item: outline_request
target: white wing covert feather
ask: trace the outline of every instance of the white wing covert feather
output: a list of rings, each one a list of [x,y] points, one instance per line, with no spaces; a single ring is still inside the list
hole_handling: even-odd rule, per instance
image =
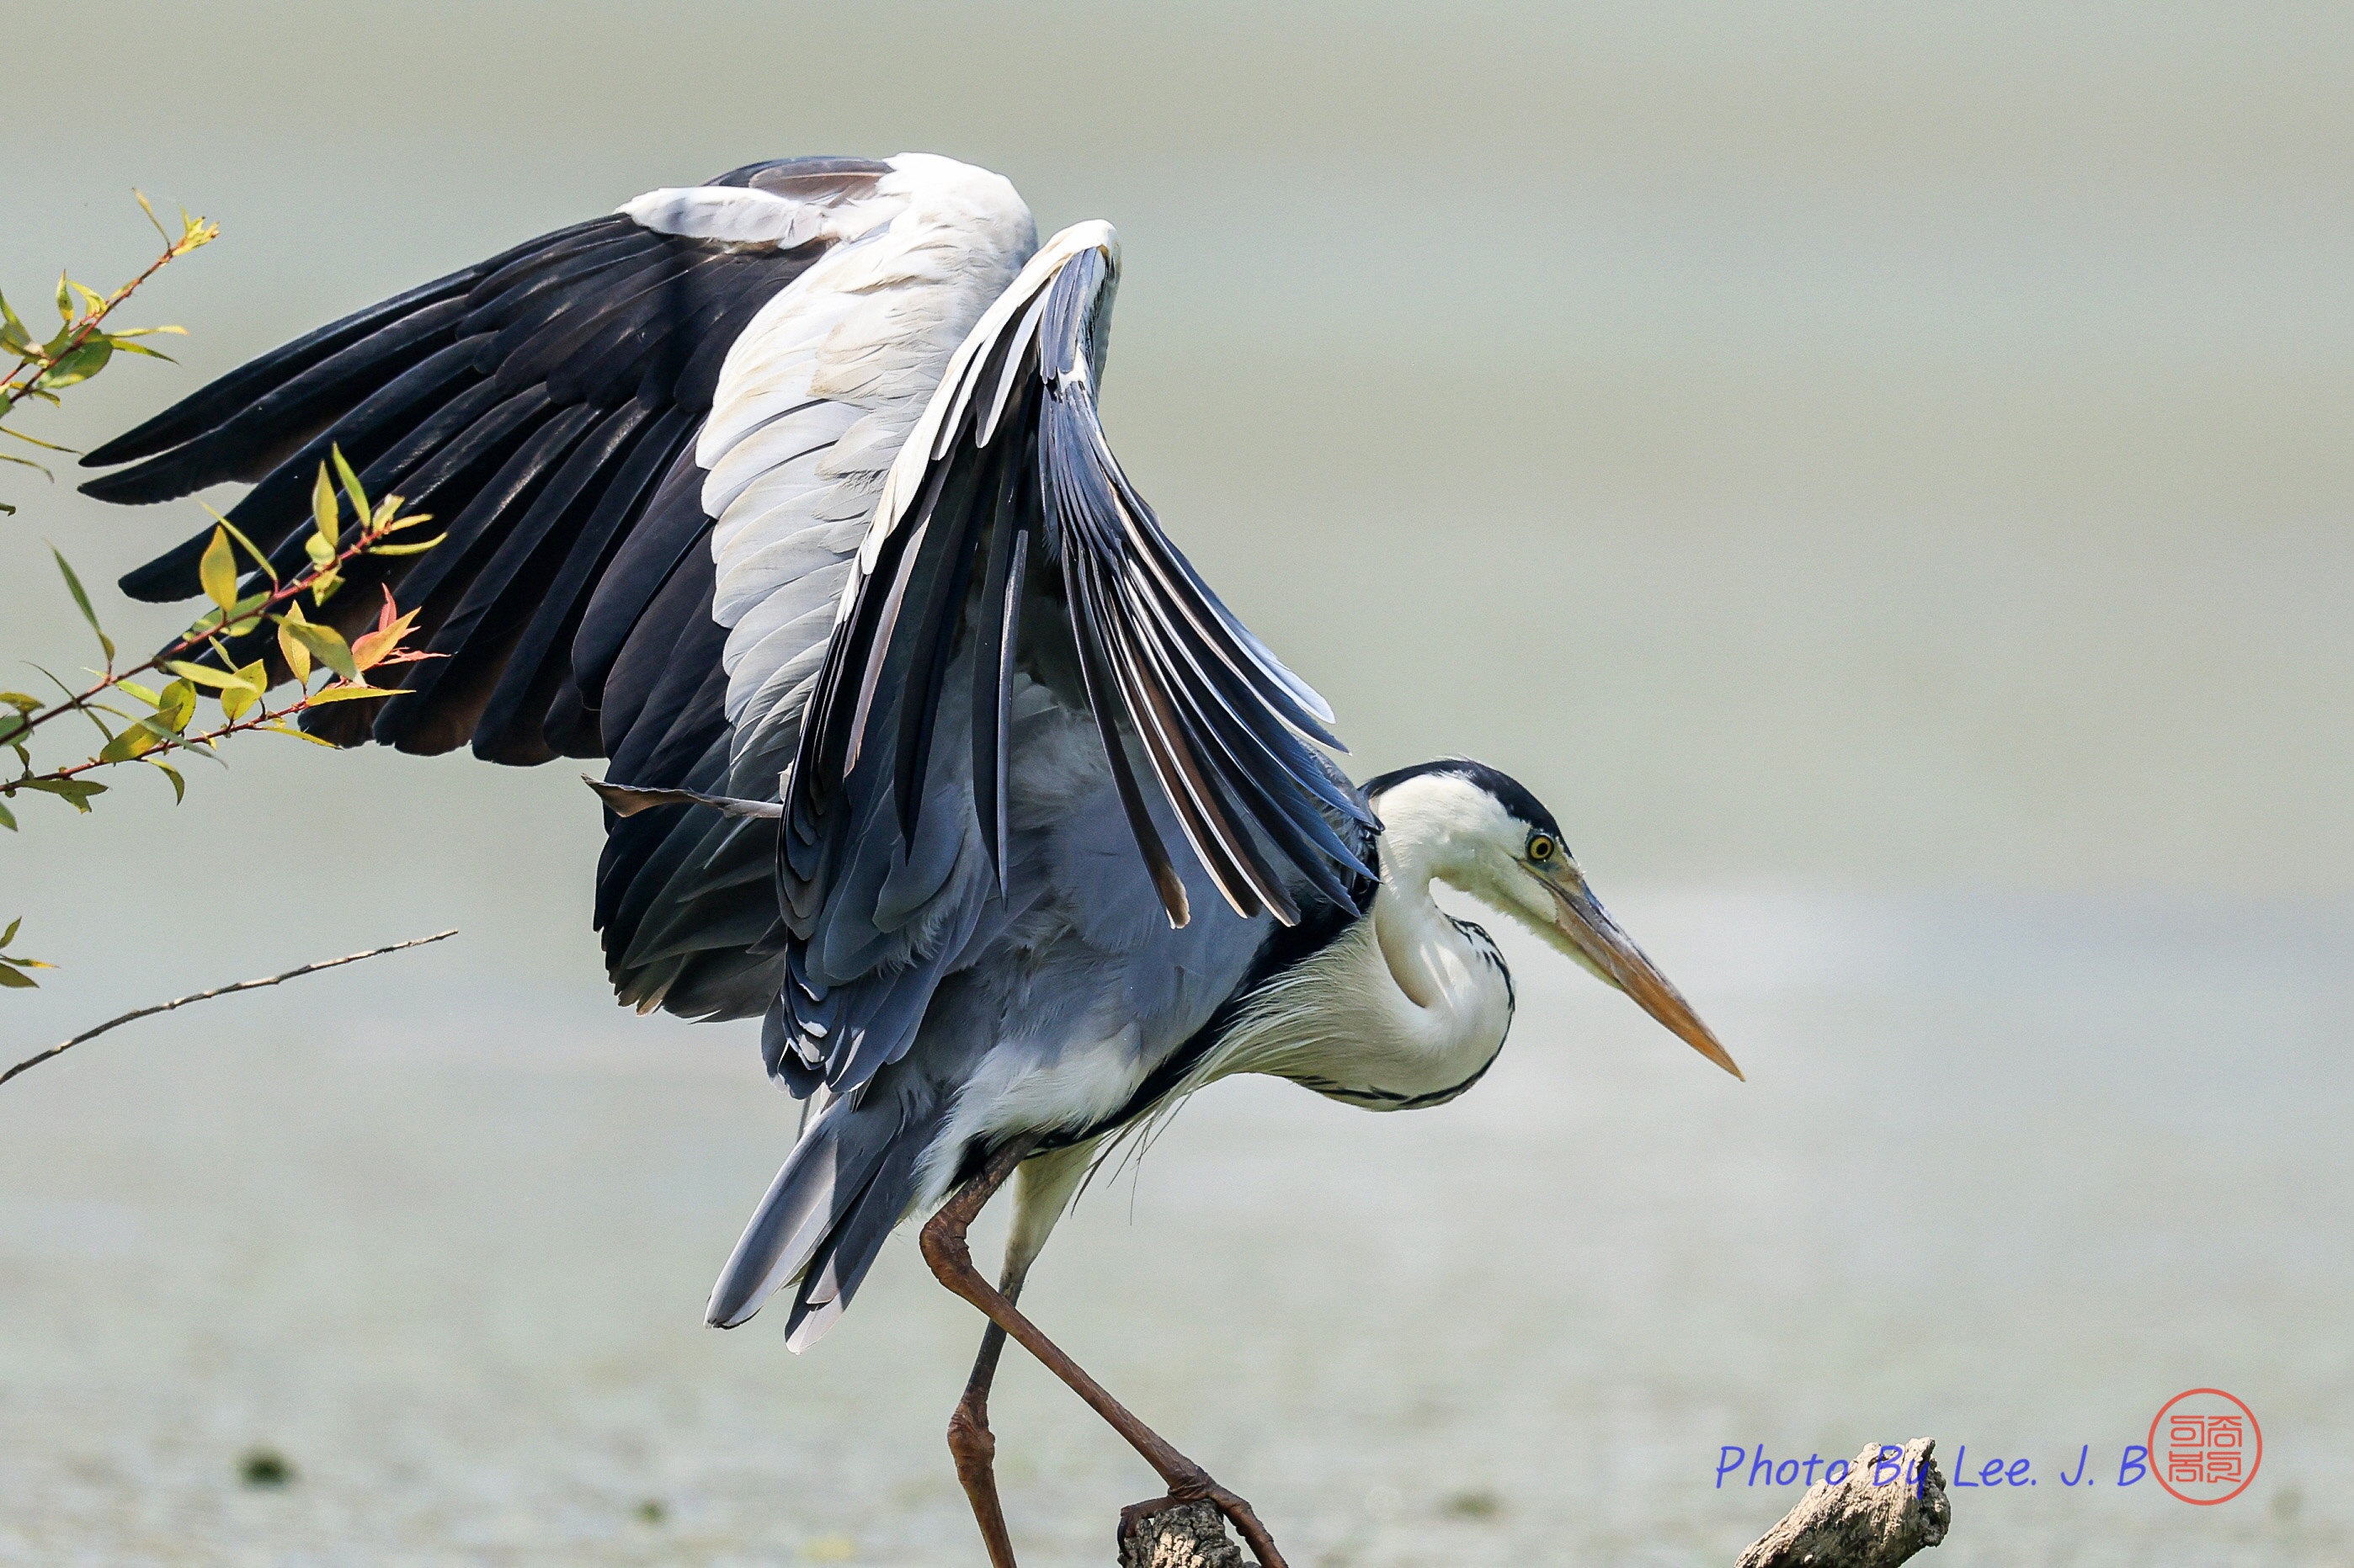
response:
[[[724,660],[737,757],[774,778],[779,729],[794,729],[886,476],[955,352],[1036,247],[1034,223],[1010,184],[991,174],[927,154],[903,154],[860,209],[873,217],[768,304],[729,351],[697,450],[718,577],[713,614],[729,630]]]

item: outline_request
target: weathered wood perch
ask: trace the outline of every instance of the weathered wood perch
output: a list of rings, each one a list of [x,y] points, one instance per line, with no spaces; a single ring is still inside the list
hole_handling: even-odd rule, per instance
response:
[[[1796,1508],[1742,1554],[1736,1568],[1893,1568],[1924,1548],[1937,1546],[1945,1537],[1951,1515],[1943,1478],[1934,1461],[1934,1440],[1917,1437],[1883,1459],[1881,1445],[1868,1446],[1859,1454],[1838,1487],[1820,1481],[1808,1489]]]
[[[1120,1543],[1119,1568],[1253,1568],[1228,1533],[1224,1517],[1212,1502],[1179,1503],[1136,1520],[1124,1531]]]
[[[1934,1462],[1934,1441],[1921,1437],[1883,1457],[1881,1445],[1869,1446],[1859,1454],[1840,1484],[1815,1483],[1792,1510],[1741,1555],[1736,1568],[1894,1568],[1922,1549],[1940,1544],[1946,1532],[1951,1510],[1942,1475]],[[1214,1504],[1176,1504],[1136,1520],[1121,1533],[1119,1568],[1251,1568]]]

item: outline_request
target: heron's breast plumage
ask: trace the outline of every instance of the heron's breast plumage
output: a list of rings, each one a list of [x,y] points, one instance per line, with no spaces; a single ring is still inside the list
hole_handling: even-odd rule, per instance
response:
[[[1261,986],[1204,1059],[1201,1081],[1247,1072],[1281,1076],[1337,1099],[1378,1111],[1421,1108],[1450,1101],[1476,1083],[1500,1054],[1514,1012],[1514,992],[1503,958],[1483,927],[1451,919],[1433,906],[1416,954],[1423,968],[1415,986],[1428,996],[1419,1002],[1400,981],[1378,937],[1382,915],[1408,913],[1382,904],[1396,895],[1386,888],[1372,912],[1355,921],[1324,949]]]

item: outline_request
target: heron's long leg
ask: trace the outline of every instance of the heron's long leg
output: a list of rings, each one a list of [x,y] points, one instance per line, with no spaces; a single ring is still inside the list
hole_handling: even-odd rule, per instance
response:
[[[986,1330],[967,1385],[950,1419],[947,1436],[956,1469],[989,1553],[991,1568],[1018,1568],[993,1476],[995,1440],[987,1420],[987,1402],[1007,1335],[993,1319]],[[970,1255],[961,1239],[972,1218],[1011,1175],[1037,1140],[1033,1137],[1007,1146],[955,1195],[943,1210],[959,1209],[962,1216],[957,1231],[960,1251],[970,1268]],[[1009,1301],[1019,1293],[1022,1281],[1011,1259],[1000,1289]],[[930,1234],[937,1218],[926,1226],[925,1254],[931,1256]]]
[[[1265,1568],[1287,1568],[1287,1563],[1247,1501],[1225,1488],[1134,1415],[1020,1312],[1007,1295],[993,1287],[973,1266],[966,1235],[973,1218],[1035,1145],[1035,1138],[1016,1139],[996,1152],[922,1229],[921,1245],[926,1260],[945,1286],[980,1308],[990,1319],[993,1330],[1018,1341],[1110,1425],[1161,1478],[1174,1501],[1212,1500],[1235,1525]],[[1002,1514],[995,1515],[995,1535],[976,1495],[974,1508],[991,1542],[993,1568],[1012,1568],[1010,1545],[1002,1560],[998,1556],[1004,1535]],[[1002,1338],[986,1336],[973,1378],[985,1400],[988,1376],[992,1374]],[[993,1480],[986,1482],[991,1509],[996,1505]]]
[[[948,1438],[958,1473],[989,1552],[991,1568],[1017,1568],[994,1478],[993,1465],[995,1440],[988,1424],[987,1401],[1006,1338],[1004,1330],[992,1321],[985,1331],[969,1383],[950,1419]],[[1019,1293],[1021,1280],[1011,1268],[1001,1282],[1001,1290],[1010,1301]]]

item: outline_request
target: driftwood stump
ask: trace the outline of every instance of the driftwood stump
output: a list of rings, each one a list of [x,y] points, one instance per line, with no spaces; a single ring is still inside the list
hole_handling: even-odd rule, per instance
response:
[[[1240,1547],[1229,1537],[1224,1517],[1214,1503],[1178,1503],[1136,1520],[1122,1531],[1119,1568],[1251,1568]]]
[[[1796,1508],[1742,1554],[1736,1568],[1894,1568],[1921,1550],[1942,1542],[1951,1518],[1944,1478],[1934,1462],[1934,1441],[1924,1437],[1897,1447],[1873,1445],[1860,1452],[1839,1486],[1819,1481],[1806,1492]],[[1214,1504],[1176,1504],[1133,1520],[1120,1533],[1119,1568],[1252,1568]]]
[[[1868,1446],[1858,1456],[1839,1486],[1817,1481],[1789,1513],[1741,1555],[1736,1568],[1893,1568],[1925,1548],[1939,1545],[1950,1521],[1950,1502],[1933,1457],[1935,1441],[1919,1437],[1896,1449],[1893,1445]]]

